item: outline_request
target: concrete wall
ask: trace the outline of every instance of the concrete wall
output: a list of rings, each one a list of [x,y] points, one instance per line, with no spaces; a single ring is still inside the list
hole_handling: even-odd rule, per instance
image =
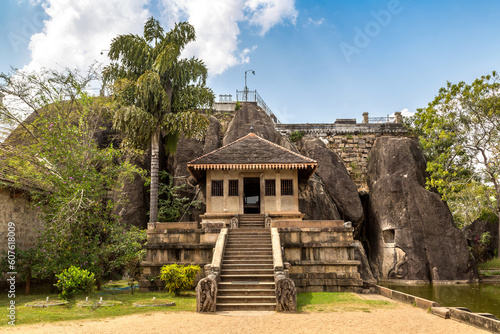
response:
[[[6,187],[0,187],[0,252],[6,251],[8,242],[7,238],[8,232],[8,223],[12,221],[15,225],[15,245],[21,249],[28,249],[34,246],[36,239],[39,234],[38,232],[42,226],[42,222],[39,216],[40,212],[31,206],[29,198],[25,192],[19,191]]]

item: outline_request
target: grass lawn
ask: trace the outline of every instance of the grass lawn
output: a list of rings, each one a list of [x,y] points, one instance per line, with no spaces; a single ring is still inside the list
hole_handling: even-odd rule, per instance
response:
[[[30,295],[25,295],[21,293],[16,293],[16,325],[72,320],[95,319],[121,316],[141,313],[195,311],[196,307],[196,299],[194,291],[188,291],[178,296],[174,296],[167,292],[136,292],[132,295],[129,291],[111,292],[105,288],[101,291],[90,295],[88,300],[97,301],[102,297],[104,301],[109,300],[122,302],[120,306],[101,307],[95,308],[77,306],[77,303],[85,300],[85,296],[79,296],[74,299],[66,306],[58,306],[46,308],[33,308],[25,306],[26,303],[37,301],[45,301],[47,296],[51,302],[58,299],[58,295],[42,292],[37,289]],[[394,304],[387,301],[375,300],[365,300],[352,293],[299,293],[297,299],[299,312],[307,312],[370,311],[377,308],[392,308]],[[157,300],[176,302],[174,307],[134,307],[132,303],[141,302],[146,303],[152,301],[154,296]],[[0,305],[7,306],[10,300],[6,294],[0,294]],[[127,285],[117,282],[113,286],[109,285],[106,287],[123,287]],[[8,325],[6,321],[1,321],[0,328]]]
[[[478,264],[479,269],[483,270],[488,269],[499,269],[500,271],[500,258],[495,258],[486,262]]]
[[[16,325],[52,322],[67,320],[97,319],[101,318],[121,316],[141,313],[166,312],[195,311],[196,307],[196,297],[194,291],[189,291],[178,296],[174,296],[167,292],[151,292],[143,293],[136,292],[132,295],[130,291],[116,292],[111,292],[104,289],[89,296],[89,300],[98,301],[102,297],[104,301],[109,300],[122,302],[121,306],[99,307],[94,309],[90,307],[81,307],[77,306],[78,302],[84,301],[86,296],[78,296],[74,299],[66,306],[57,306],[46,308],[33,308],[25,306],[26,303],[37,301],[45,301],[48,296],[50,301],[59,299],[57,294],[44,293],[37,291],[29,295],[25,295],[21,293],[16,293]],[[152,301],[154,296],[158,300],[166,300],[175,302],[175,306],[169,307],[134,307],[132,303]],[[10,301],[6,293],[0,295],[0,305],[7,307]],[[0,322],[0,327],[8,325],[7,320]]]
[[[298,312],[328,312],[351,311],[360,311],[369,312],[372,310],[380,308],[385,308],[389,309],[395,307],[395,304],[384,300],[369,300],[360,298],[358,295],[351,293],[338,293],[316,292],[314,293],[299,293],[297,297],[297,308]]]

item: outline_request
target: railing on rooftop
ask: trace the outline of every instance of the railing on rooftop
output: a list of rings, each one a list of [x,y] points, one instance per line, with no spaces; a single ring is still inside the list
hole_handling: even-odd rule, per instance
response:
[[[232,94],[219,94],[219,102],[233,102],[232,99]]]
[[[369,123],[379,124],[388,123],[395,123],[396,121],[396,117],[384,116],[386,117],[368,117]]]
[[[276,116],[273,114],[271,110],[262,98],[257,92],[257,90],[249,91],[251,90],[245,89],[242,91],[236,90],[236,97],[237,101],[244,102],[256,102],[258,106],[262,108],[271,118],[276,124],[280,123]]]

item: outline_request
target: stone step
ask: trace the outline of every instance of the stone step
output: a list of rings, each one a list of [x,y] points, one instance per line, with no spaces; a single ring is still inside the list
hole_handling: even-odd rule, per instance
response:
[[[217,298],[219,298],[219,296],[275,296],[275,290],[273,289],[242,289],[237,288],[233,289],[219,289],[217,293]]]
[[[272,250],[266,249],[250,249],[252,248],[247,249],[236,248],[232,249],[226,250],[224,256],[239,255],[266,255],[272,255]]]
[[[224,268],[226,269],[222,269],[221,274],[224,275],[246,275],[265,274],[274,274],[274,269],[256,268],[240,268],[236,269],[230,268]]]
[[[274,281],[270,282],[256,282],[258,281],[246,282],[241,281],[239,282],[219,282],[218,285],[219,290],[231,290],[235,289],[258,290],[269,290],[274,292],[275,290],[275,285]]]
[[[273,261],[272,258],[266,259],[230,259],[224,258],[222,264],[222,266],[229,265],[235,265],[233,264],[240,265],[273,265]]]
[[[248,268],[261,269],[274,269],[272,263],[268,264],[256,264],[254,263],[250,264],[246,263],[232,263],[228,264],[223,262],[222,266],[222,270],[227,269],[244,269]]]
[[[270,235],[270,230],[265,228],[257,228],[253,229],[231,229],[228,231],[229,235],[242,234],[247,234],[251,233],[256,234],[265,234]]]
[[[234,284],[253,284],[261,282],[274,282],[274,274],[224,274],[220,274],[221,282],[231,282]]]
[[[276,311],[276,303],[218,303],[217,301],[216,307],[216,311]]]
[[[226,243],[226,249],[228,246],[235,247],[263,247],[272,248],[272,242],[270,241],[252,241],[254,242],[246,241],[231,241]]]
[[[225,255],[224,257],[224,261],[227,260],[247,260],[245,259],[254,260],[268,260],[272,261],[272,255],[250,255],[233,254],[229,255]]]
[[[244,303],[276,303],[276,297],[274,296],[244,296],[246,295],[238,296],[220,296],[218,293],[217,298],[217,304],[218,306],[220,302],[222,304],[237,303],[235,304]]]

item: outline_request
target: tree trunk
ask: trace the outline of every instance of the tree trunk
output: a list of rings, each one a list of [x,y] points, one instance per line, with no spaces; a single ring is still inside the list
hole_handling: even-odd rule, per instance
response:
[[[28,266],[27,271],[26,279],[25,294],[28,295],[29,295],[30,291],[31,272],[31,270]]]
[[[158,194],[159,172],[159,153],[160,135],[161,133],[159,128],[153,135],[151,141],[151,172],[150,195],[150,222],[157,222],[158,214]]]

